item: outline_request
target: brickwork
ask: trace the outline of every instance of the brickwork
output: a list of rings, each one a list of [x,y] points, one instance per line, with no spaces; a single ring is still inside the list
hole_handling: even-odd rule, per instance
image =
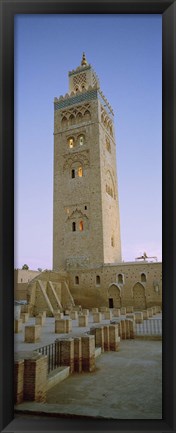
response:
[[[94,335],[86,335],[81,337],[82,347],[82,370],[84,371],[88,371],[90,372],[95,370],[95,339]]]
[[[24,360],[15,360],[14,367],[14,400],[15,404],[19,404],[23,401],[24,387]]]
[[[66,338],[68,339],[64,339],[60,340],[60,361],[61,365],[68,366],[70,366],[70,372],[71,374],[74,370],[74,339],[72,338]]]
[[[80,373],[82,372],[82,350],[81,337],[74,337],[74,371]]]
[[[46,400],[47,382],[47,356],[43,356],[36,354],[38,355],[33,355],[33,358],[27,359],[24,360],[24,400],[31,401],[41,402],[45,402]]]
[[[110,346],[109,333],[109,325],[104,325],[104,351],[108,351],[110,350]]]
[[[120,339],[118,331],[118,325],[116,324],[111,324],[109,327],[109,333],[110,349],[112,351],[118,351],[119,349]]]

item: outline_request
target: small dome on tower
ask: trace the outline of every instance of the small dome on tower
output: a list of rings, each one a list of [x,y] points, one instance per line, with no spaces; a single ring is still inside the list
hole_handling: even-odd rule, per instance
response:
[[[88,64],[86,58],[85,53],[83,52],[81,64],[81,66],[84,66]]]

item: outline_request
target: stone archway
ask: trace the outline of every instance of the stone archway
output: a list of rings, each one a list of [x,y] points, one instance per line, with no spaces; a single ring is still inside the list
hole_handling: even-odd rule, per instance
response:
[[[111,298],[111,306],[113,301],[113,307],[116,308],[121,308],[121,291],[119,287],[115,284],[113,284],[109,287],[108,291],[108,295],[109,301]]]
[[[141,310],[146,308],[146,301],[145,290],[144,286],[140,283],[139,282],[135,284],[133,288],[133,303],[134,309],[139,310]]]

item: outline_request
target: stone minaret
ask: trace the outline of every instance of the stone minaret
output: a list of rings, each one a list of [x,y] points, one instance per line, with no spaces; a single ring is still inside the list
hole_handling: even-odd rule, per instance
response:
[[[120,228],[116,162],[116,149],[114,129],[113,110],[100,89],[99,81],[91,65],[87,63],[86,57],[83,52],[81,65],[74,70],[69,72],[69,93],[54,100],[54,189],[53,254],[53,270],[94,267],[108,263],[117,263],[121,261],[121,251]]]

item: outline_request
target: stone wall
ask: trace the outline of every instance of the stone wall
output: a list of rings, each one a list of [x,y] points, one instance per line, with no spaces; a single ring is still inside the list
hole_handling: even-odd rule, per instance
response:
[[[155,305],[162,305],[162,264],[157,262],[149,263],[130,262],[116,265],[106,265],[91,269],[82,270],[78,268],[77,270],[68,271],[70,280],[69,284],[70,290],[76,304],[80,304],[84,307],[90,308],[93,306],[109,306],[109,299],[113,299],[113,304],[111,307],[119,308],[123,306],[133,305],[135,309],[143,309]]]

